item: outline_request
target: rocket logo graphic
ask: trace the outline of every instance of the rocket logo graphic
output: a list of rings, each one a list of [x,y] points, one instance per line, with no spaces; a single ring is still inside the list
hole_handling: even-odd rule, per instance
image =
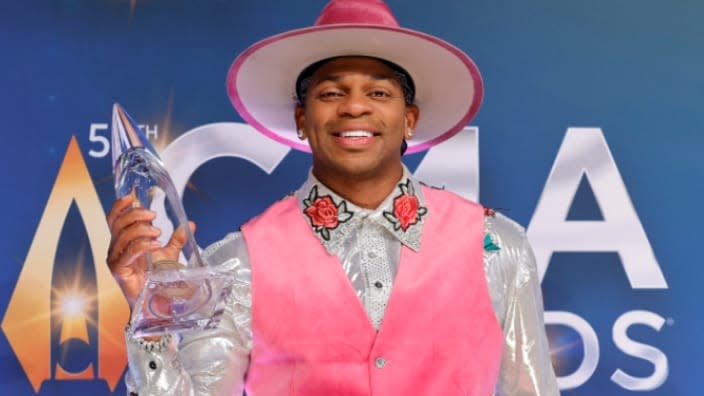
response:
[[[14,290],[1,327],[35,392],[39,393],[44,380],[104,380],[113,392],[126,366],[123,328],[129,316],[129,309],[119,288],[103,262],[110,238],[104,211],[75,138],[72,137]],[[79,271],[64,277],[69,280],[57,286],[53,275],[58,245],[64,223],[73,203],[79,210],[87,234],[95,269],[95,287],[87,289]],[[97,333],[97,351],[96,368],[91,362],[81,369],[67,369],[56,359],[52,360],[52,345],[69,345],[71,340],[90,345],[89,328]],[[52,321],[59,326],[58,339],[52,339]],[[97,309],[97,320],[92,320],[89,313]],[[53,369],[54,375],[52,379],[52,361],[57,361]]]

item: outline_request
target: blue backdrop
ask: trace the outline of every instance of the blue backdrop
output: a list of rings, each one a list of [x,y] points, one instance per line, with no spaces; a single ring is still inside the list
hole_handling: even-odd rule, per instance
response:
[[[704,358],[703,326],[698,301],[702,301],[704,272],[696,256],[704,195],[701,159],[697,154],[704,146],[704,80],[700,74],[704,67],[704,2],[595,0],[588,2],[492,0],[388,1],[401,25],[442,37],[470,54],[482,71],[486,93],[484,103],[472,125],[478,128],[478,183],[469,181],[483,205],[498,207],[527,228],[544,274],[543,288],[554,363],[565,395],[629,395],[639,391],[654,395],[688,395],[698,393],[697,374]],[[5,212],[0,248],[4,264],[0,276],[0,312],[4,312],[0,340],[0,380],[4,394],[124,393],[120,331],[127,313],[103,267],[108,230],[103,217],[113,201],[110,156],[107,143],[112,103],[119,101],[165,151],[180,135],[206,136],[196,129],[208,124],[242,122],[229,103],[224,86],[226,71],[236,55],[255,41],[278,32],[312,24],[325,2],[144,0],[58,1],[5,3],[0,18],[0,122],[4,191],[0,201]],[[187,210],[199,226],[197,240],[204,247],[298,186],[306,176],[310,156],[264,142],[263,149],[282,154],[267,172],[245,155],[212,159],[194,170],[183,198]],[[449,172],[467,160],[458,156],[433,159],[433,165]],[[406,159],[413,171],[425,160],[422,152]],[[246,144],[246,134],[232,141]]]

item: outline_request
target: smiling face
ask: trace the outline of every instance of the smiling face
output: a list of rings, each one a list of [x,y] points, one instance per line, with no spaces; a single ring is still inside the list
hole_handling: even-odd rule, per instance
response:
[[[325,63],[313,73],[305,98],[304,106],[297,107],[295,114],[297,127],[309,141],[313,156],[313,173],[322,182],[331,187],[339,181],[372,180],[398,182],[402,173],[400,146],[402,142],[415,127],[419,114],[417,106],[406,104],[401,86],[394,71],[383,63],[372,58],[360,57],[340,57]]]

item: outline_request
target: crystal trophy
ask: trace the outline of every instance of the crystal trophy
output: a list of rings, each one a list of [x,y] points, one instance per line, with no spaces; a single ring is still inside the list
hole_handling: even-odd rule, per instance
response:
[[[176,229],[181,226],[188,236],[181,257],[185,263],[168,260],[153,260],[150,253],[146,253],[147,269],[145,284],[133,308],[131,321],[133,334],[139,337],[159,335],[166,333],[211,328],[217,325],[224,310],[225,299],[232,289],[234,277],[204,265],[199,253],[199,249],[190,229],[183,205],[173,182],[159,156],[138,126],[119,104],[113,106],[112,127],[112,153],[115,190],[118,198],[130,194],[136,194],[135,206],[150,207],[153,201],[163,200],[166,215]]]

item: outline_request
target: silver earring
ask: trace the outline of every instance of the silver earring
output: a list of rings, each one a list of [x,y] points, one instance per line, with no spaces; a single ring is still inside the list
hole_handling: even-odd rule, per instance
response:
[[[409,128],[407,132],[407,135],[408,139],[412,138],[413,134],[413,130]]]
[[[303,139],[304,138],[304,134],[302,129],[298,129],[297,131],[297,135],[299,139]]]

